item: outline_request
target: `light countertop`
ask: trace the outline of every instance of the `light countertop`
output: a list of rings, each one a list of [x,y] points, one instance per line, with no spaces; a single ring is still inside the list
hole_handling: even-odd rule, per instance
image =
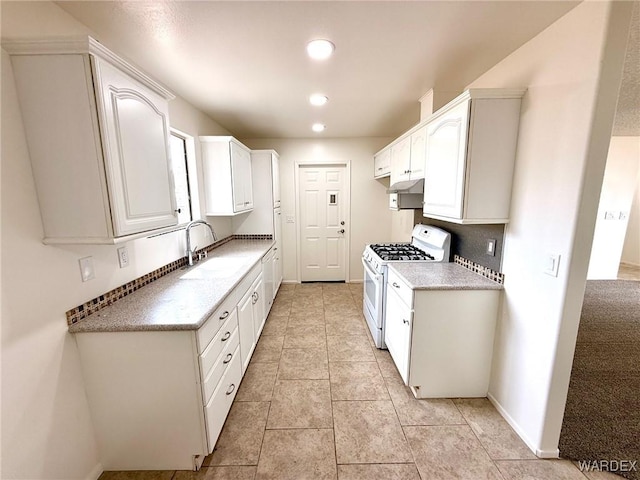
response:
[[[443,263],[437,262],[431,263],[397,262],[393,262],[389,264],[389,270],[393,270],[397,274],[414,290],[499,290],[503,289],[503,285],[482,276],[462,266],[455,263]]]
[[[140,289],[69,327],[69,333],[168,330],[194,330],[199,328],[240,282],[243,278],[262,258],[274,244],[274,240],[233,240],[209,252],[209,256],[192,267],[188,267],[177,270]]]

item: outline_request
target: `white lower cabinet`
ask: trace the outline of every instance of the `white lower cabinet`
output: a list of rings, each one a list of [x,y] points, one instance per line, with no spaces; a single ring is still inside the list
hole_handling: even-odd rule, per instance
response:
[[[261,273],[244,295],[238,305],[238,315],[240,338],[242,365],[242,369],[243,375],[248,366],[250,359],[255,347],[264,322],[264,300],[263,275]]]
[[[242,378],[242,370],[240,350],[239,344],[231,354],[230,352],[229,362],[225,371],[210,399],[205,408],[208,440],[212,450],[221,431],[238,389]]]
[[[389,351],[406,385],[410,386],[416,398],[486,397],[488,390],[494,338],[500,294],[500,290],[412,290],[395,272],[389,271],[386,299],[387,303],[385,338]]]
[[[79,351],[89,404],[105,470],[192,470],[200,467],[206,455],[213,451],[265,321],[264,292],[262,265],[260,261],[228,295],[216,310],[198,330],[99,332],[78,333],[74,335]]]
[[[409,359],[411,344],[411,326],[412,312],[409,306],[402,302],[402,301],[396,292],[389,288],[387,296],[385,342],[389,351],[395,362],[399,372],[406,385],[407,384],[409,375]]]
[[[273,304],[275,293],[274,282],[275,264],[274,260],[277,247],[274,246],[262,259],[264,287],[264,314],[265,320]]]

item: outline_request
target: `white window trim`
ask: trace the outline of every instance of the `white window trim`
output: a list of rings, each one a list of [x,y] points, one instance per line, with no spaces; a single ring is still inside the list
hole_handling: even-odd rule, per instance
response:
[[[201,217],[200,203],[198,183],[198,176],[196,155],[195,138],[189,134],[172,127],[170,129],[170,134],[177,136],[184,139],[186,148],[186,157],[191,206],[192,220],[200,219]],[[187,224],[181,224],[182,227]]]

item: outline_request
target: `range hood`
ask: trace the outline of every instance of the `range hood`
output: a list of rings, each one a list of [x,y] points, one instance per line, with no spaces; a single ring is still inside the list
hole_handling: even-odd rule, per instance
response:
[[[394,193],[403,194],[422,194],[424,190],[424,179],[420,179],[418,180],[412,180],[396,182],[389,187],[387,191],[388,194]]]
[[[417,209],[422,208],[423,193],[424,187],[424,179],[420,179],[420,180],[397,182],[389,187],[387,191],[389,195],[389,208],[393,210],[410,209]]]

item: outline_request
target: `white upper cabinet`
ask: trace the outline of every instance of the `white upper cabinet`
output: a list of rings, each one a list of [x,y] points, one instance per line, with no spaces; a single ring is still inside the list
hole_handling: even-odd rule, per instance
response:
[[[390,169],[390,184],[393,185],[399,182],[419,180],[424,178],[425,158],[426,126],[422,126],[419,128],[415,128],[405,134],[397,140],[389,147],[374,156],[374,164],[377,157],[384,158],[385,154],[389,155]]]
[[[427,126],[427,146],[426,169],[429,173],[425,180],[424,201],[423,213],[456,218],[460,218],[462,213],[463,190],[469,103],[465,102],[458,105]]]
[[[3,44],[11,56],[40,206],[46,243],[114,243],[143,235],[148,232],[177,224],[175,197],[169,152],[169,127],[168,104],[173,95],[147,76],[116,56],[90,37],[84,39],[46,42],[8,42]]]
[[[391,148],[386,148],[374,155],[374,178],[381,178],[389,176],[391,172]]]
[[[393,184],[402,181],[410,180],[411,150],[411,141],[410,137],[405,137],[405,138],[391,146],[391,178],[390,183]]]
[[[437,112],[426,123],[426,154],[423,216],[457,223],[508,223],[521,100],[524,90],[480,89],[465,92]]]
[[[251,153],[249,149],[233,137],[225,136],[200,136],[204,176],[204,183],[206,210],[206,216],[231,216],[251,211],[253,207],[253,194]]]
[[[273,202],[273,207],[278,209],[281,205],[281,201],[279,163],[279,156],[274,150],[271,154],[271,162],[272,166],[271,170],[272,180]]]

